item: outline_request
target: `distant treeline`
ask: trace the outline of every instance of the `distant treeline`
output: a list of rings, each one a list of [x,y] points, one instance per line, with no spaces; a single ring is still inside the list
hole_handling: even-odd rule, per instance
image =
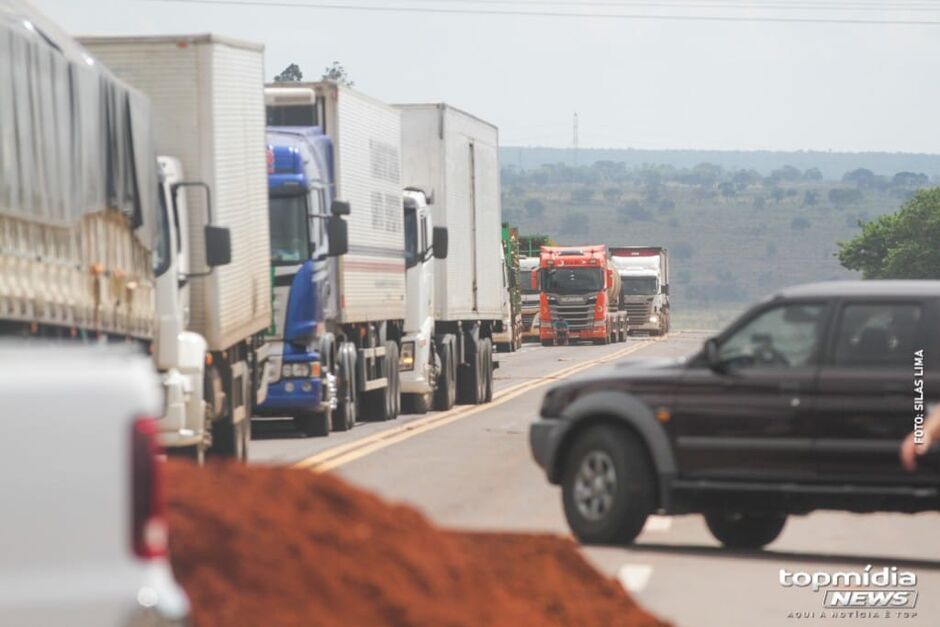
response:
[[[522,170],[536,169],[545,164],[584,165],[599,162],[622,163],[628,169],[654,164],[671,167],[678,170],[691,169],[700,164],[713,164],[727,171],[754,170],[762,176],[770,176],[772,172],[788,166],[804,171],[817,170],[825,180],[840,180],[844,173],[859,169],[865,169],[882,176],[891,176],[899,172],[923,173],[935,181],[940,175],[940,154],[888,153],[871,152],[849,153],[809,151],[789,152],[761,151],[648,150],[630,149],[571,149],[503,146],[499,152],[503,166],[514,166]]]

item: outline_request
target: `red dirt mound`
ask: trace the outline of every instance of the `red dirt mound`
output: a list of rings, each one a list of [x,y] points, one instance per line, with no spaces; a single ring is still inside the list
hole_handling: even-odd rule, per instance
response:
[[[196,624],[201,627],[265,627],[331,625],[460,626],[574,625],[583,626],[645,626],[666,625],[640,609],[615,581],[601,576],[583,560],[570,540],[548,536],[449,532],[438,529],[412,508],[391,505],[332,476],[282,468],[247,467],[233,464],[212,464],[200,470],[180,461],[168,463],[172,566],[192,602]]]

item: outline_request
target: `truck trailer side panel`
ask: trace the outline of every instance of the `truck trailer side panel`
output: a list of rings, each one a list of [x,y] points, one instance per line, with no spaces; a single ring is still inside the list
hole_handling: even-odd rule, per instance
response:
[[[436,225],[447,227],[450,235],[448,258],[437,262],[444,265],[444,271],[437,273],[435,288],[435,318],[439,321],[484,320],[502,320],[504,316],[503,284],[500,280],[502,265],[500,191],[497,129],[490,124],[445,104],[401,105],[404,133],[404,165],[403,178],[405,185],[417,186],[434,193],[432,212]]]
[[[347,219],[350,245],[347,254],[339,258],[339,322],[346,323],[405,319],[405,295],[404,233],[401,194],[401,117],[398,111],[385,104],[350,89],[330,83],[317,83],[317,92],[323,103],[326,131],[334,141],[336,198],[350,203],[351,211]]]
[[[230,228],[232,240],[232,263],[215,269],[209,277],[190,281],[191,298],[190,329],[205,336],[211,350],[225,350],[248,336],[266,329],[271,319],[263,84],[263,46],[208,35],[192,37],[86,38],[82,42],[97,58],[119,76],[151,97],[158,153],[180,158],[186,179],[208,183],[212,194],[212,223]],[[207,218],[204,193],[197,189],[187,190],[192,271],[197,272],[205,268],[203,230]]]

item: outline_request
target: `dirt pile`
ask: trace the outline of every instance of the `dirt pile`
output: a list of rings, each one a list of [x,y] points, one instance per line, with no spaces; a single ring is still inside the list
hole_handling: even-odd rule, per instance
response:
[[[170,462],[168,470],[172,564],[177,577],[191,598],[196,626],[259,627],[330,625],[498,626],[543,625],[651,626],[664,624],[637,607],[617,583],[598,574],[580,556],[570,540],[547,536],[448,532],[436,528],[412,508],[390,505],[331,476],[287,469],[214,464],[198,471],[183,462]]]

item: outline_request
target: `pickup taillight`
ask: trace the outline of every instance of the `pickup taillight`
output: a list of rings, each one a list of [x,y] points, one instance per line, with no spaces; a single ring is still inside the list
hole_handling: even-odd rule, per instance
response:
[[[132,541],[134,553],[140,558],[149,559],[165,556],[167,552],[167,535],[166,508],[163,490],[163,463],[159,457],[160,451],[157,441],[157,429],[155,421],[150,418],[139,418],[134,421],[132,431]]]

